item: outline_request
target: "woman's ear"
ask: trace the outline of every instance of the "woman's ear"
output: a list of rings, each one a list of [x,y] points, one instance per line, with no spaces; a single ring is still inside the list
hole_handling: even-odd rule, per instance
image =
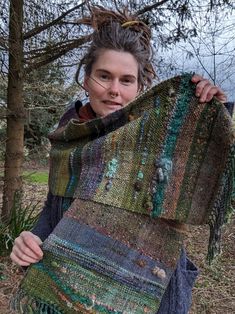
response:
[[[88,93],[89,90],[89,84],[88,83],[89,77],[86,75],[84,79],[84,85],[83,83],[84,88]]]

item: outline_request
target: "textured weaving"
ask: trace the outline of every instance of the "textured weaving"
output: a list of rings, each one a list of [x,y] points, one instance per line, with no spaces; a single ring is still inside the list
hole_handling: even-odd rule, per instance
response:
[[[215,100],[207,104],[200,104],[194,95],[195,91],[189,73],[166,81],[152,88],[122,109],[104,118],[82,123],[74,119],[50,135],[52,146],[49,185],[50,190],[54,195],[71,197],[75,199],[61,221],[43,244],[44,259],[30,268],[21,284],[12,306],[21,313],[105,313],[156,314],[164,292],[176,267],[185,234],[184,224],[210,224],[210,234],[208,254],[209,261],[218,253],[221,228],[231,212],[231,200],[234,187],[234,132],[231,119],[225,107]]]

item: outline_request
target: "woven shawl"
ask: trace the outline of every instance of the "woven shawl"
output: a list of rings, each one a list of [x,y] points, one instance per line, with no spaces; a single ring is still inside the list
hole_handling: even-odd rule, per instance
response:
[[[73,119],[50,135],[52,145],[49,184],[50,191],[55,195],[73,197],[74,201],[52,233],[43,244],[44,259],[31,267],[22,282],[12,305],[21,313],[107,313],[156,314],[164,292],[176,267],[185,234],[184,229],[185,224],[210,224],[209,255],[210,260],[219,250],[219,241],[221,227],[231,211],[231,198],[234,185],[234,137],[231,118],[224,106],[215,100],[208,103],[200,104],[195,96],[195,86],[191,82],[191,74],[186,74],[163,82],[144,93],[124,108],[105,117],[82,123]]]

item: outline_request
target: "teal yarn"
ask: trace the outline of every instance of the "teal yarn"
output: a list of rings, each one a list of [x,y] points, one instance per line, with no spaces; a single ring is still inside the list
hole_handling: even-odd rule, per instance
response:
[[[163,145],[163,151],[160,158],[159,157],[159,162],[165,160],[169,163],[172,159],[173,151],[174,153],[175,146],[179,133],[181,127],[187,114],[189,109],[190,101],[195,92],[195,85],[190,81],[191,75],[186,73],[183,77],[180,83],[179,92],[179,96],[176,102],[175,108],[173,110],[169,125],[167,126],[168,134]],[[162,205],[165,191],[165,187],[167,183],[167,180],[162,180],[158,185],[157,190],[159,191],[154,195],[153,202],[153,210],[151,214],[153,218],[159,216],[164,213],[164,209]],[[173,95],[175,97],[175,91]],[[172,88],[171,90],[172,94]]]

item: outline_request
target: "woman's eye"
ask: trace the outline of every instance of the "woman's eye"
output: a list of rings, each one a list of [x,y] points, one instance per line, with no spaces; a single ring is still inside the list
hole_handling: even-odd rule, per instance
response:
[[[101,74],[99,77],[100,79],[106,81],[110,79],[108,75],[106,74]]]
[[[122,84],[127,85],[131,84],[133,82],[129,79],[122,79],[121,83],[122,81]]]

